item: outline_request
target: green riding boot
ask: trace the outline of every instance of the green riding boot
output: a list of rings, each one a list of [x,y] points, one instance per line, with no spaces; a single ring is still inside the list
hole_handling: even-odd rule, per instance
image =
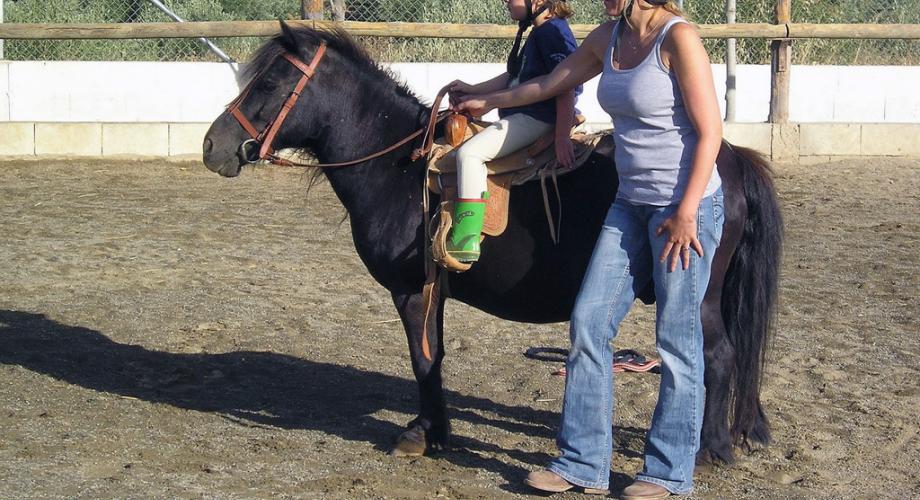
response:
[[[452,225],[447,242],[447,250],[450,255],[461,262],[469,263],[478,261],[480,254],[480,242],[484,219],[486,203],[485,201],[488,197],[488,192],[483,192],[483,199],[458,199],[455,203],[452,218]]]

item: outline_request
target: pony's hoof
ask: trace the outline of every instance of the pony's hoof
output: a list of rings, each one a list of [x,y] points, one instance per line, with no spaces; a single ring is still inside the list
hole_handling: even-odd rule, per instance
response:
[[[389,454],[399,457],[415,457],[424,455],[426,448],[426,440],[425,431],[423,427],[416,425],[403,432],[397,439],[396,444]]]
[[[712,472],[714,468],[713,462],[709,461],[710,462],[698,463],[695,465],[694,472],[695,475],[703,475],[708,474]]]
[[[696,457],[696,464],[697,468],[708,466],[728,466],[733,464],[735,460],[734,454],[731,446],[721,446],[717,447],[707,447],[699,451]]]

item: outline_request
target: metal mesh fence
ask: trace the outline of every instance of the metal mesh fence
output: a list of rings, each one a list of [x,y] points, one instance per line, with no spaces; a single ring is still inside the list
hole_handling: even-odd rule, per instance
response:
[[[150,39],[146,40],[6,40],[5,57],[12,60],[149,60],[158,61],[219,60],[197,39]],[[303,3],[322,6],[321,16],[326,19],[379,22],[483,23],[511,24],[502,0],[328,0]],[[169,18],[149,0],[3,0],[5,22],[23,23],[132,22],[169,22]],[[362,37],[361,41],[378,60],[420,62],[502,62],[510,48],[511,40],[422,39]],[[797,64],[841,64],[920,65],[920,42],[908,40],[825,40],[796,40],[793,45],[793,62]],[[920,23],[920,0],[793,0],[792,22],[827,23]],[[299,19],[303,2],[297,0],[164,0],[164,4],[185,21]],[[703,24],[725,23],[724,2],[709,0],[684,0],[684,8],[690,20]],[[737,22],[772,22],[773,0],[737,0]],[[738,39],[737,44],[738,62],[742,64],[764,64],[770,62],[769,41],[761,39]],[[569,0],[576,13],[570,23],[593,24],[606,20],[600,0]],[[243,60],[264,40],[254,38],[222,38],[211,40],[234,59]],[[705,40],[712,62],[724,62],[726,40]]]

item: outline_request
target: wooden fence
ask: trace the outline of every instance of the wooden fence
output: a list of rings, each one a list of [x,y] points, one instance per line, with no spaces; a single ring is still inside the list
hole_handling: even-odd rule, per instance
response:
[[[776,0],[775,24],[757,23],[698,25],[702,38],[752,38],[772,40],[771,100],[769,122],[782,124],[788,120],[789,83],[789,69],[791,65],[791,40],[796,39],[817,38],[856,39],[920,39],[920,24],[803,24],[790,22],[791,0]],[[0,24],[0,39],[108,39],[262,37],[276,35],[280,30],[278,21],[225,21],[219,22],[93,24]],[[341,22],[308,19],[288,21],[291,25],[318,28],[341,27],[353,35],[382,37],[427,38],[501,39],[514,38],[518,27],[507,25],[472,24],[398,23]],[[596,25],[572,25],[573,33],[582,40]],[[310,14],[311,0],[304,0],[305,13]]]
[[[157,23],[8,24],[0,24],[0,39],[108,39],[262,37],[275,35],[280,31],[278,21],[217,21],[211,22]],[[739,23],[698,25],[702,38],[746,38],[771,39],[824,38],[853,39],[920,39],[920,24],[867,24]],[[341,27],[353,35],[408,38],[514,39],[518,27],[509,25],[475,24],[405,23],[396,22],[380,23],[347,21],[342,22],[307,20],[290,20],[290,25],[320,28]],[[597,25],[571,25],[576,38],[583,39]]]

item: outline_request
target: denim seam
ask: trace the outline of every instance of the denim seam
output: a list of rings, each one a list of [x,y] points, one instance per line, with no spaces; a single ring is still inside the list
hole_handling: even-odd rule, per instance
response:
[[[602,453],[602,465],[596,477],[596,482],[600,483],[603,481],[602,476],[605,475],[609,476],[612,448],[612,408],[613,402],[611,398],[613,388],[612,385],[612,353],[608,358],[607,354],[611,352],[608,341],[608,345],[604,346],[604,362],[605,378],[604,409],[606,416],[606,427],[611,430],[606,433],[605,447]]]
[[[604,409],[607,422],[612,426],[612,408],[611,394],[613,389],[612,384],[612,355],[608,357],[611,349],[608,343],[612,340],[604,336],[604,345],[601,347],[604,354],[604,366],[605,374],[609,373],[609,376],[605,376]],[[628,263],[619,277],[616,290],[610,299],[608,306],[608,311],[606,316],[605,327],[609,329],[616,308],[625,285],[625,277],[630,273],[630,266]],[[594,481],[598,484],[602,483],[602,476],[605,474],[609,476],[612,448],[612,431],[607,435],[605,451],[603,455],[602,465]],[[609,368],[610,372],[606,372]]]
[[[690,354],[689,358],[691,374],[695,377],[696,371],[696,328],[698,321],[699,310],[698,291],[698,284],[697,265],[692,266],[690,279],[692,280],[691,293],[691,330],[689,346],[690,348]],[[691,450],[693,448],[695,429],[697,427],[696,416],[698,411],[697,402],[697,383],[691,384],[691,395],[692,406],[691,417],[688,422],[689,429],[687,435],[690,441],[689,446]],[[684,468],[685,464],[682,462],[680,473],[682,480],[692,482],[692,469],[689,473],[691,479],[687,479],[688,472]]]
[[[690,267],[691,291],[691,296],[690,319],[691,317],[690,354],[689,358],[691,373],[695,376],[697,372],[697,358],[696,354],[697,350],[696,344],[697,340],[697,326],[700,322],[699,277],[699,266],[706,262],[701,258],[696,258],[697,263],[692,263]],[[695,429],[698,428],[697,421],[698,410],[697,399],[697,394],[698,384],[695,383],[691,385],[692,416],[688,424],[690,428],[687,435],[690,439],[690,448],[694,450],[695,436]],[[679,474],[683,481],[692,485],[693,475],[692,467],[689,473],[689,479],[687,479],[687,471],[683,470],[684,465],[683,463]],[[704,216],[701,212],[698,217],[698,222],[702,230]]]
[[[616,289],[608,304],[608,309],[605,324],[608,327],[613,317],[613,314],[623,289],[625,284],[625,278],[630,272],[631,267],[628,263],[619,277]]]

